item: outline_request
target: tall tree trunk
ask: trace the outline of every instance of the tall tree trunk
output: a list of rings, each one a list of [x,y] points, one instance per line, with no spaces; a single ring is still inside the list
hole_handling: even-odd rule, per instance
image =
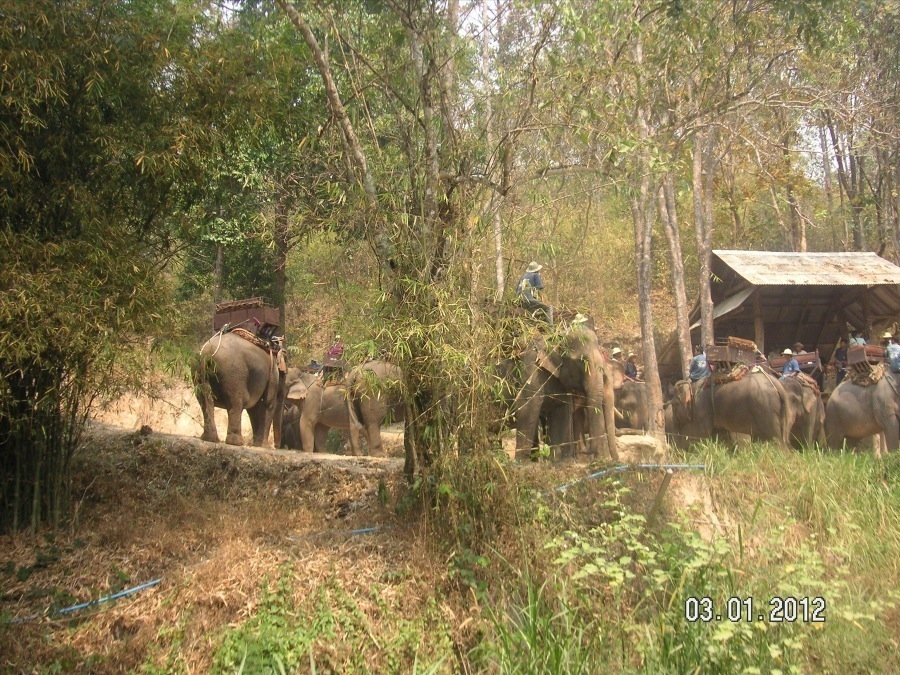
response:
[[[892,197],[892,215],[891,219],[895,256],[895,262],[900,264],[900,151],[894,155],[897,158],[893,167],[892,180],[892,184],[891,188],[888,192]]]
[[[216,243],[216,256],[214,268],[214,303],[218,303],[222,300],[223,286],[224,262],[224,245],[221,243]]]
[[[282,332],[286,326],[286,293],[287,271],[287,259],[289,240],[289,215],[284,203],[278,202],[274,234],[275,294],[275,298],[279,311],[279,322]]]
[[[490,65],[490,46],[491,32],[489,28],[490,22],[488,14],[488,0],[482,0],[481,8],[482,30],[481,57],[482,79],[486,90],[485,103],[485,116],[487,120],[487,133],[488,147],[495,158],[499,158],[500,150],[498,146],[497,120],[494,115]],[[503,197],[492,190],[489,201],[488,212],[492,222],[492,229],[494,248],[495,274],[495,300],[499,302],[502,298],[505,288],[505,269],[503,255],[503,235],[501,209]],[[500,39],[500,8],[498,5],[496,21],[498,40]]]
[[[823,166],[823,185],[826,198],[827,210],[826,221],[832,234],[833,240],[832,247],[837,251],[837,243],[834,234],[834,209],[833,186],[832,166],[830,153],[824,125],[819,125],[818,130]]]
[[[676,333],[678,340],[682,374],[683,379],[688,377],[692,354],[687,303],[687,297],[684,278],[684,268],[675,200],[674,181],[672,174],[668,173],[659,189],[659,211],[670,254],[672,269],[673,290],[675,302],[676,320]]]
[[[637,169],[638,188],[632,197],[632,211],[634,226],[639,309],[646,388],[648,397],[648,434],[664,441],[665,427],[662,391],[657,359],[651,303],[652,245],[652,219],[648,213],[651,209],[650,188],[650,178],[648,113],[643,103],[638,103],[636,112],[639,137],[641,145]],[[635,38],[634,53],[638,76],[638,92],[642,89],[642,79],[643,53],[640,35]]]
[[[848,148],[848,154],[845,156],[835,125],[829,113],[826,112],[826,122],[832,143],[837,167],[837,173],[842,192],[847,198],[850,208],[852,235],[852,250],[859,251],[864,250],[865,242],[864,226],[862,222],[861,206],[859,202],[860,198],[857,187],[856,173],[856,162],[852,154],[852,149]]]
[[[712,223],[707,223],[704,193],[704,149],[708,132],[700,130],[694,137],[692,182],[695,232],[698,261],[700,318],[701,324],[701,344],[705,346],[714,344],[713,314],[714,310],[711,294]]]

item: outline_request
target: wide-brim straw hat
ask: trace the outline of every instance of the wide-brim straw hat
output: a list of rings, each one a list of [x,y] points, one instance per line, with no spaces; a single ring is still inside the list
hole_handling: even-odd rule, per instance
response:
[[[632,352],[630,352],[627,357],[627,359],[632,359],[630,358],[636,357],[636,354]]]
[[[527,273],[531,273],[539,271],[544,267],[536,261],[531,261],[528,266],[526,270]]]
[[[782,353],[782,355],[794,355],[793,351],[789,348],[785,348]]]
[[[881,339],[893,339],[893,335],[888,331],[886,331],[881,337]]]

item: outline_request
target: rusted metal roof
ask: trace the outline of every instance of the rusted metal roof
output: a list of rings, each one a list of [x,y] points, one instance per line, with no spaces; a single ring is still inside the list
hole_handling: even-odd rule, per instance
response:
[[[873,252],[816,252],[812,253],[714,250],[713,254],[741,277],[750,283],[759,286],[800,285],[865,286],[887,284],[900,284],[900,268]]]

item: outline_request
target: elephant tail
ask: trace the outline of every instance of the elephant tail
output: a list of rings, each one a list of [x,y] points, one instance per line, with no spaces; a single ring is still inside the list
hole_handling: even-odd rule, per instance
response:
[[[363,425],[362,419],[363,421],[362,411],[360,405],[360,401],[361,397],[357,394],[356,390],[352,382],[349,382],[347,388],[347,402],[349,418],[349,425],[360,427]]]

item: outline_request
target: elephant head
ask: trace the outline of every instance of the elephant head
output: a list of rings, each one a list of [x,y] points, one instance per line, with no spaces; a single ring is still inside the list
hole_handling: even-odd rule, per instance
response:
[[[549,350],[543,341],[535,341],[523,357],[525,383],[518,396],[517,418],[518,444],[531,443],[534,438],[538,417],[547,397],[560,394],[579,397],[583,400],[589,436],[589,450],[597,454],[603,446],[602,438],[606,437],[606,447],[613,459],[618,459],[614,418],[614,392],[615,378],[595,333],[589,329],[580,327],[572,329],[555,349]]]

